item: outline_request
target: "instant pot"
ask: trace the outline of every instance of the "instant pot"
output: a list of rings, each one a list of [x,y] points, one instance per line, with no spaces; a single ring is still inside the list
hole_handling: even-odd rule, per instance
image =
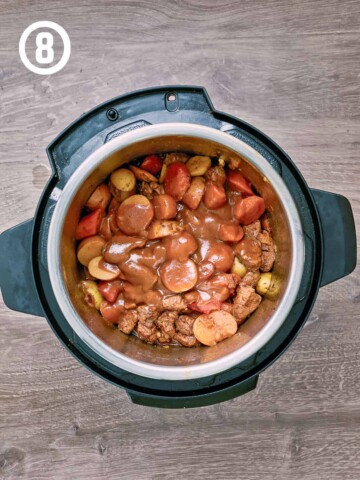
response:
[[[170,86],[137,91],[111,100],[84,114],[61,133],[50,145],[47,150],[53,173],[42,195],[34,218],[2,233],[0,237],[0,284],[5,304],[13,310],[46,317],[54,332],[65,346],[81,363],[103,378],[125,389],[133,403],[166,408],[197,407],[224,401],[255,389],[259,374],[287,349],[305,322],[315,301],[319,288],[351,273],[356,264],[356,245],[355,228],[350,204],[344,196],[309,188],[293,162],[270,138],[244,121],[215,110],[204,87]],[[171,151],[178,151],[237,159],[243,172],[264,199],[273,223],[274,237],[278,250],[273,276],[275,280],[274,295],[264,300],[258,309],[239,329],[236,335],[212,347],[187,348],[174,346],[167,348],[146,344],[134,336],[128,336],[105,325],[98,313],[85,304],[77,287],[79,276],[76,259],[74,233],[82,207],[91,193],[115,168],[141,155]]]

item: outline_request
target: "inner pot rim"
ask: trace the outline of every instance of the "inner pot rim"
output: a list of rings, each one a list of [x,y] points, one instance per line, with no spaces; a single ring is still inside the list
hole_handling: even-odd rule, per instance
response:
[[[107,361],[124,370],[145,377],[163,380],[187,380],[206,377],[222,372],[246,360],[262,348],[279,329],[290,311],[297,297],[304,266],[305,250],[302,227],[297,209],[290,193],[281,177],[261,154],[244,142],[221,131],[208,127],[183,123],[170,123],[148,126],[124,134],[103,145],[89,156],[75,171],[66,184],[58,199],[50,224],[47,248],[47,255],[50,281],[56,299],[65,317],[72,328],[85,344]],[[136,142],[154,138],[174,135],[198,138],[213,141],[238,153],[256,167],[268,180],[278,195],[285,211],[291,234],[292,256],[287,286],[277,307],[270,319],[254,337],[237,350],[215,360],[196,365],[178,366],[165,366],[148,363],[131,358],[113,349],[102,341],[90,330],[72,305],[64,283],[61,265],[61,234],[68,208],[83,181],[110,155]]]

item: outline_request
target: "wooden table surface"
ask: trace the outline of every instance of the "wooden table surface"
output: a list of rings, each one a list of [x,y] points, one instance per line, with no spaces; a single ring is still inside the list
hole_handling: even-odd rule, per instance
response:
[[[54,136],[83,112],[113,96],[144,87],[168,84],[198,84],[206,87],[215,107],[252,123],[278,142],[297,164],[310,186],[346,195],[351,202],[358,228],[360,224],[360,60],[360,4],[357,0],[287,1],[180,0],[176,1],[52,1],[0,0],[0,223],[2,231],[32,216],[50,171],[45,149]],[[101,380],[79,365],[59,343],[44,319],[14,312],[0,306],[0,478],[59,479],[240,479],[343,480],[360,478],[360,268],[351,275],[322,289],[307,324],[289,350],[261,376],[256,391],[225,403],[196,410],[161,410],[132,405],[123,391]],[[18,57],[19,36],[30,23],[44,19],[55,21],[68,31],[73,46],[69,64],[58,74],[43,77],[27,71]]]

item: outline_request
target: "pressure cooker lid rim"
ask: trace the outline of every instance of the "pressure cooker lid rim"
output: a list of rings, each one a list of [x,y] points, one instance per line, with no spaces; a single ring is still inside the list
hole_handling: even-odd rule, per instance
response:
[[[125,134],[110,141],[91,154],[75,171],[66,184],[57,202],[49,229],[47,254],[50,280],[54,294],[67,321],[85,344],[105,359],[122,369],[138,375],[154,379],[173,380],[196,379],[219,373],[228,369],[247,359],[267,343],[281,326],[295,302],[302,276],[304,261],[304,243],[300,218],[291,195],[281,177],[259,153],[241,140],[213,128],[185,123],[168,123],[148,126]],[[60,249],[61,232],[68,207],[79,187],[88,176],[106,157],[132,143],[161,136],[173,136],[178,135],[206,139],[238,152],[262,172],[278,193],[288,219],[292,240],[292,255],[290,273],[287,287],[277,308],[268,322],[255,336],[239,349],[216,360],[197,365],[185,366],[162,366],[148,363],[128,357],[108,346],[88,328],[74,308],[66,291],[61,272]]]

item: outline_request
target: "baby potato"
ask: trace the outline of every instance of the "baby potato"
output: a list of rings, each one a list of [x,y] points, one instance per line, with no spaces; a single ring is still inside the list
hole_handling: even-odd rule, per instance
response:
[[[211,166],[211,161],[210,157],[206,156],[193,156],[187,161],[186,165],[192,177],[200,176],[204,175]]]
[[[110,183],[109,187],[112,194],[118,202],[121,202],[127,198],[135,193],[136,189],[136,179],[134,174],[129,170],[125,168],[120,168],[112,173],[110,177]]]
[[[95,278],[99,280],[111,281],[117,278],[121,274],[119,267],[116,265],[105,262],[102,256],[99,256],[94,258],[89,262],[88,267],[89,273]]]
[[[103,183],[97,187],[91,195],[86,204],[86,207],[90,210],[94,210],[98,208],[106,209],[111,199],[111,194],[109,189],[107,185]]]
[[[269,272],[265,273],[262,273],[260,276],[256,285],[256,291],[261,295],[265,295],[268,291],[270,287],[272,278],[272,274]]]
[[[169,235],[173,235],[183,230],[183,226],[176,221],[166,220],[155,220],[150,226],[148,233],[148,240],[152,240],[169,236]]]
[[[133,165],[129,165],[130,170],[132,171],[135,176],[137,180],[147,182],[147,183],[152,182],[157,182],[157,178],[154,175],[147,171],[139,168]]]
[[[154,207],[147,197],[143,195],[132,195],[132,196],[124,200],[119,207],[117,214],[117,224],[121,231],[128,235],[134,235],[143,232],[150,224],[154,216]]]
[[[244,277],[247,272],[247,268],[243,265],[237,257],[235,257],[234,260],[233,264],[231,268],[231,273],[233,273],[237,274],[242,278]]]
[[[196,177],[192,179],[190,186],[183,196],[182,201],[189,209],[195,210],[198,208],[203,196],[205,189],[205,180],[201,177]]]
[[[175,293],[181,293],[192,289],[196,285],[198,278],[198,272],[196,264],[190,259],[183,261],[172,259],[163,264],[160,269],[160,276],[162,282],[167,289]]]
[[[155,218],[159,220],[170,219],[174,218],[177,214],[177,203],[173,197],[169,195],[165,194],[155,195],[152,201],[154,208]]]
[[[77,256],[78,260],[82,265],[87,266],[94,257],[101,256],[102,249],[106,242],[103,238],[97,235],[93,235],[95,236],[88,237],[81,241],[78,247],[77,252]]]
[[[209,314],[205,314],[201,315],[195,320],[193,328],[194,335],[199,342],[208,346],[213,346],[225,339],[234,335],[237,331],[238,325],[233,315],[223,310],[218,311],[214,311]]]
[[[167,165],[164,163],[162,166],[159,178],[159,182],[161,185],[164,181],[166,176],[167,170]]]
[[[96,282],[91,280],[86,280],[81,282],[81,288],[84,294],[86,303],[91,306],[97,308],[95,309],[100,310],[100,307],[104,299],[99,290]]]

